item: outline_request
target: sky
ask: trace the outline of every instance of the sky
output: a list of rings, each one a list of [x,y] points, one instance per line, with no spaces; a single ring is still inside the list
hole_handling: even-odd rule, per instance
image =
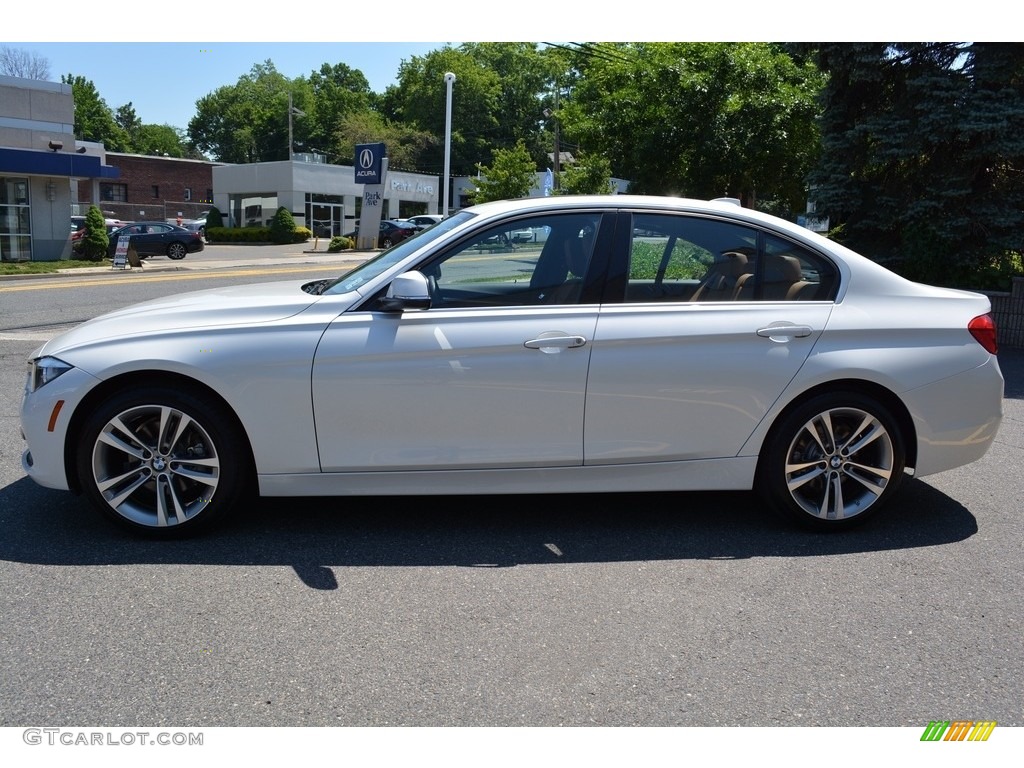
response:
[[[233,85],[255,65],[270,59],[277,70],[290,79],[308,75],[325,64],[343,63],[362,72],[374,92],[382,92],[395,81],[401,62],[444,47],[444,42],[357,43],[353,42],[277,42],[255,43],[246,42],[146,43],[116,42],[20,42],[0,41],[3,45],[37,54],[49,62],[51,79],[59,82],[62,75],[72,74],[92,81],[101,97],[112,110],[131,102],[138,118],[146,124],[168,124],[184,130],[194,115],[197,100],[225,85]]]

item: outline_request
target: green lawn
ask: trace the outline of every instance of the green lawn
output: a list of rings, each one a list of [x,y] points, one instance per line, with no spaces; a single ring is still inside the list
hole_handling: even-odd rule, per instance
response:
[[[63,260],[39,262],[0,262],[0,275],[41,274],[54,273],[62,269],[97,267],[109,265],[110,259],[98,261],[76,260]]]

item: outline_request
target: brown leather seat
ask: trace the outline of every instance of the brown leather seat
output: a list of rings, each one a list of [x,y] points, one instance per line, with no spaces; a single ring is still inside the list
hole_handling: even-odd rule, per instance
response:
[[[729,301],[737,299],[740,291],[753,271],[746,255],[737,251],[725,251],[712,264],[707,274],[689,301]]]

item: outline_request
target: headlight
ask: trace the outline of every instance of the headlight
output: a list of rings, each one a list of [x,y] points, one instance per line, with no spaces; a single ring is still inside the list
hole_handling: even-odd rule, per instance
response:
[[[74,367],[56,358],[47,356],[28,361],[28,375],[26,385],[26,392],[33,392]]]

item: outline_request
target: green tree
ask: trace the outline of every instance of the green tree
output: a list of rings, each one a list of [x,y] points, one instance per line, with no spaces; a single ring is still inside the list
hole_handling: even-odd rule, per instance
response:
[[[128,135],[130,139],[134,139],[138,131],[142,124],[136,113],[132,102],[128,103],[117,108],[114,113],[114,119],[116,124]]]
[[[438,143],[437,137],[431,134],[400,123],[390,123],[380,113],[370,110],[349,114],[341,119],[331,144],[331,153],[341,164],[350,164],[354,162],[356,144],[382,142],[386,145],[390,169],[415,171],[421,168],[425,154],[436,147]]]
[[[476,189],[471,195],[474,204],[496,200],[523,198],[528,195],[536,180],[536,172],[534,162],[523,141],[519,141],[513,149],[496,149],[493,154],[493,162],[490,167],[479,166],[480,178],[475,181]]]
[[[806,176],[818,155],[817,98],[823,79],[813,63],[797,61],[780,46],[766,43],[623,43],[581,45],[573,54],[565,100],[557,113],[566,139],[589,151],[598,152],[609,158],[614,175],[632,180],[632,191],[655,194],[679,194],[704,198],[731,195],[753,206],[759,197],[782,199],[793,209],[803,210]]]
[[[370,110],[373,97],[368,81],[362,72],[341,63],[332,65],[324,63],[318,71],[314,71],[301,84],[302,89],[308,89],[308,98],[303,99],[303,111],[307,112],[306,116],[300,119],[301,131],[296,134],[310,150],[326,149],[332,146],[340,126],[353,115],[365,113]]]
[[[522,42],[463,43],[459,48],[480,65],[498,76],[499,89],[495,103],[496,124],[493,132],[485,136],[493,148],[510,148],[522,139],[539,167],[545,165],[547,154],[553,151],[553,139],[550,126],[543,120],[543,109],[553,106],[554,89],[559,75],[565,72],[566,62],[558,48],[542,48],[536,43]]]
[[[562,168],[560,175],[558,194],[610,194],[612,190],[610,161],[602,155],[580,152],[576,157],[576,162]]]
[[[74,133],[79,139],[103,143],[108,151],[130,151],[129,135],[117,124],[113,113],[99,94],[93,82],[81,76],[69,74],[61,77],[61,82],[71,86],[74,105]]]
[[[501,85],[499,75],[462,50],[446,46],[421,57],[415,56],[400,65],[397,84],[388,88],[381,100],[383,115],[393,123],[405,124],[439,137],[438,142],[425,150],[421,162],[423,171],[438,174],[443,172],[447,86],[443,78],[447,71],[457,75],[452,92],[451,172],[455,175],[470,175],[481,161],[489,156],[493,145],[492,140],[498,125],[498,108]]]
[[[85,224],[85,233],[81,241],[80,254],[85,260],[99,261],[106,256],[109,245],[109,239],[106,228],[104,215],[99,207],[95,205],[91,205],[86,215]]]
[[[306,111],[306,91],[278,72],[271,61],[267,60],[262,64],[257,64],[234,85],[223,86],[196,101],[196,114],[189,123],[187,130],[188,140],[201,151],[209,153],[217,160],[232,163],[248,163],[287,159],[289,154],[288,139],[288,113],[289,93],[293,98],[293,107]],[[302,132],[303,120],[293,121]],[[299,98],[295,98],[294,90],[300,90]]]
[[[135,138],[133,151],[140,154],[159,155],[178,158],[189,157],[193,154],[187,149],[182,131],[170,125],[142,124],[139,128]]]

